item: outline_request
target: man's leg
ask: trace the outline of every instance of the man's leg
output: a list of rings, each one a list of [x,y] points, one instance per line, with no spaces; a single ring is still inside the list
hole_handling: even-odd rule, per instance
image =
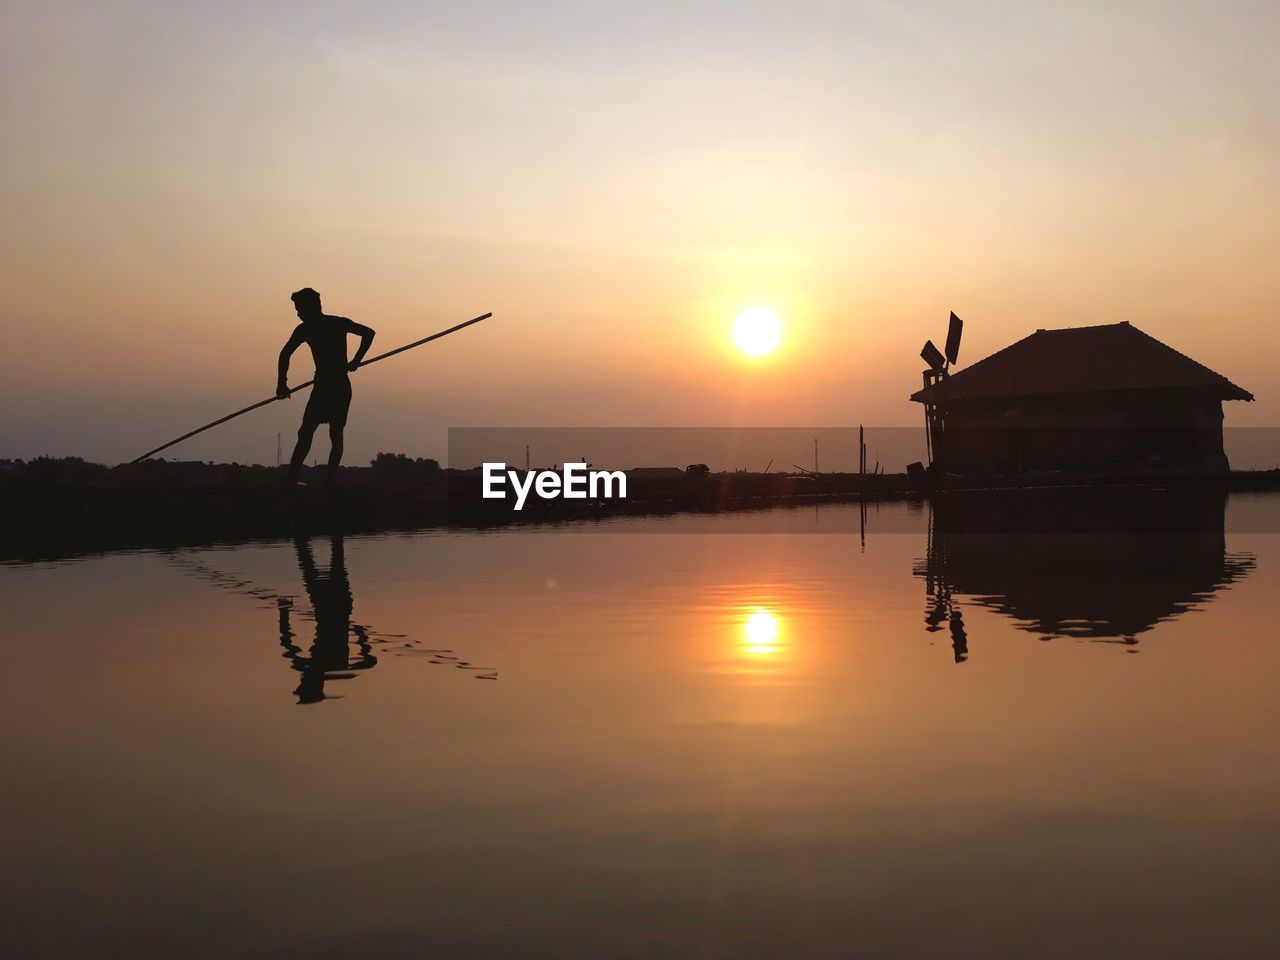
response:
[[[290,463],[286,477],[286,482],[291,485],[295,484],[298,480],[300,469],[310,448],[315,430],[318,424],[304,420],[298,431],[298,439]]]
[[[329,431],[331,446],[328,462],[327,482],[331,484],[334,480],[343,454],[343,437],[344,425],[338,424],[330,424]]]

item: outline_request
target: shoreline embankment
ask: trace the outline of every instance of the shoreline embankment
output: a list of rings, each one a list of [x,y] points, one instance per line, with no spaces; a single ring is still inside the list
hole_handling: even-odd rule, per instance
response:
[[[437,528],[483,530],[519,525],[554,524],[632,517],[725,513],[817,504],[922,500],[953,492],[1058,489],[1096,490],[1280,491],[1280,470],[1237,472],[1217,475],[1089,474],[1023,474],[1012,476],[954,476],[927,474],[715,474],[703,477],[631,480],[625,500],[529,500],[522,511],[514,511],[510,500],[483,499],[478,473],[443,471],[432,477],[343,479],[326,489],[317,470],[307,486],[285,487],[274,472],[262,470],[245,479],[185,482],[169,477],[145,479],[101,477],[93,481],[51,482],[28,478],[0,477],[0,499],[9,517],[0,550],[0,559],[11,561],[52,559],[122,549],[157,549],[274,539],[330,533],[364,534]]]

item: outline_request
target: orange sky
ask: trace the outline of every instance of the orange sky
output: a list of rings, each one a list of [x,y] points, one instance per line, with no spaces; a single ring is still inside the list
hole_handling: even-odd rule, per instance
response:
[[[5,4],[2,53],[4,338],[0,457],[76,454],[113,463],[272,392],[275,356],[294,322],[288,293],[306,284],[321,290],[327,308],[378,329],[377,352],[491,309],[493,321],[356,376],[347,462],[387,449],[443,458],[449,425],[915,425],[922,340],[943,337],[948,309],[967,319],[962,365],[1041,327],[1129,320],[1257,394],[1258,403],[1227,405],[1228,426],[1276,424],[1275,316],[1280,303],[1280,72],[1274,58],[1280,15],[1260,5],[1076,4],[1054,13],[1022,4],[854,3],[549,5],[318,4],[174,10],[170,4]],[[174,450],[173,457],[274,462],[276,431],[288,442],[303,403],[278,404]],[[751,303],[770,304],[785,321],[783,347],[766,362],[746,363],[729,343],[733,316]]]

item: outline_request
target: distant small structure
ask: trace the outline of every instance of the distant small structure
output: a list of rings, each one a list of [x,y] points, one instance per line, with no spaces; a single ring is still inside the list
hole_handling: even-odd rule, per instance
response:
[[[1143,469],[1225,472],[1229,467],[1223,446],[1223,400],[1254,400],[1248,391],[1124,321],[1116,324],[1049,330],[1043,329],[958,372],[940,375],[909,399],[924,404],[933,469],[956,473],[1010,473],[1031,470],[1108,470]]]
[[[636,467],[626,471],[627,479],[640,480],[684,480],[687,472],[677,467]]]

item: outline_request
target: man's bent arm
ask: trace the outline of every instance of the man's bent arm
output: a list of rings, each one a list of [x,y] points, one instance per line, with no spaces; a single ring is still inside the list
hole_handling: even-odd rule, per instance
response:
[[[289,392],[287,386],[287,375],[291,356],[303,342],[303,330],[300,325],[294,331],[280,352],[278,363],[278,377],[276,394],[278,398],[288,397]]]
[[[361,343],[349,365],[349,370],[354,370],[360,365],[371,346],[376,332],[372,328],[347,320],[347,332],[357,335],[361,338]]]

